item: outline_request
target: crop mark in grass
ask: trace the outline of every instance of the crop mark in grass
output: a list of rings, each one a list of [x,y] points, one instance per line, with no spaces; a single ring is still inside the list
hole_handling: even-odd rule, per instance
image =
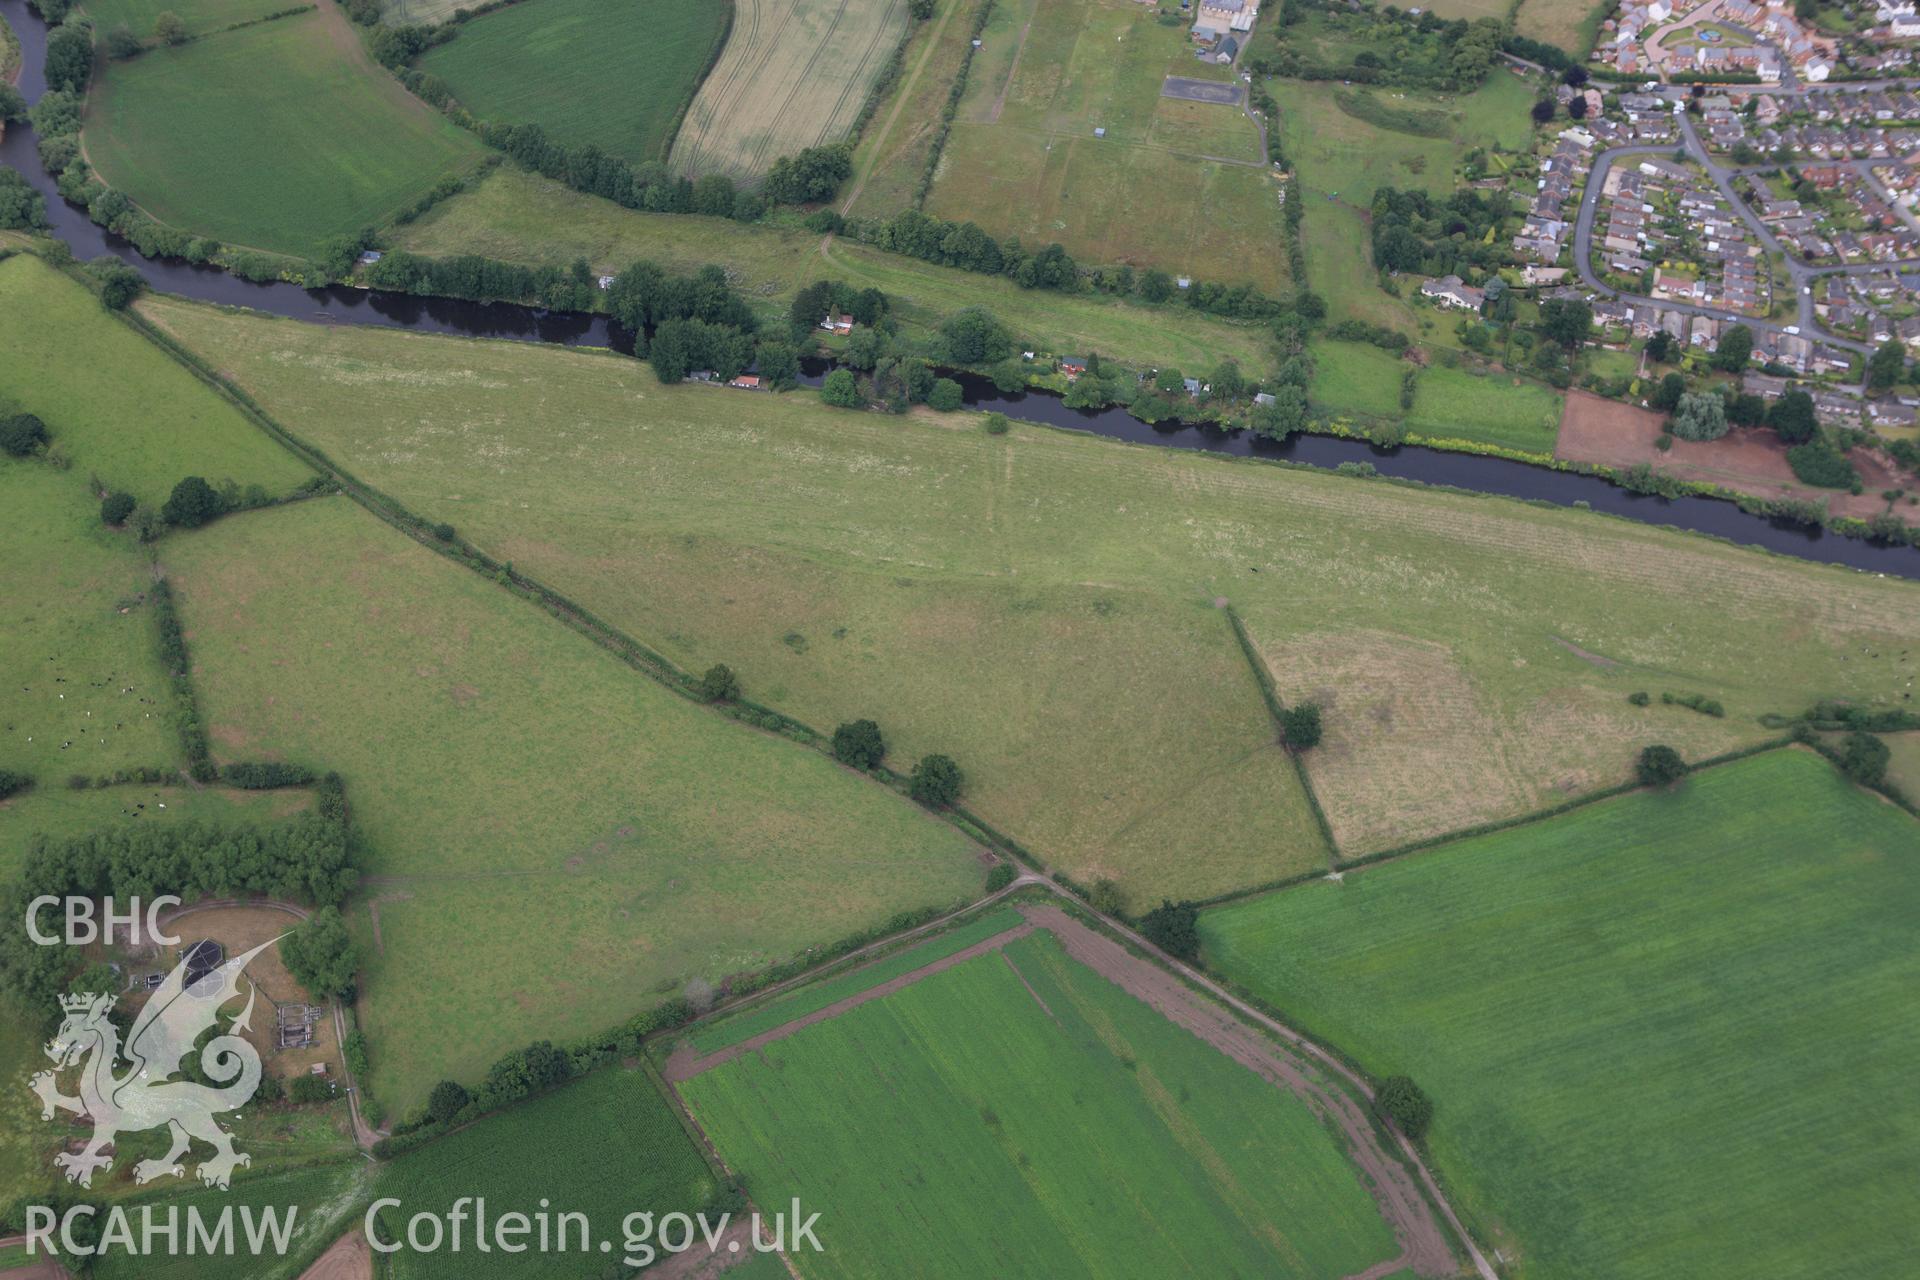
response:
[[[1581,660],[1594,666],[1609,670],[1621,668],[1624,664],[1614,659],[1587,650],[1559,635],[1554,635],[1550,638],[1558,645]]]
[[[702,1056],[683,1041],[663,1066],[663,1075],[668,1081],[677,1083],[692,1078],[743,1055],[793,1035],[809,1026],[831,1019],[859,1006],[883,997],[973,958],[1003,947],[1031,932],[1035,926],[1029,922],[992,937],[753,1037]]]
[[[1448,1240],[1409,1169],[1384,1147],[1380,1130],[1352,1096],[1326,1082],[1321,1073],[1289,1048],[1238,1019],[1224,1007],[1203,998],[1178,978],[1072,917],[1056,905],[1025,905],[1018,909],[1034,925],[1051,931],[1069,957],[1110,981],[1179,1026],[1268,1081],[1297,1095],[1336,1124],[1371,1192],[1404,1251],[1396,1261],[1424,1276],[1454,1275],[1458,1269]]]
[[[1062,1024],[1051,1008],[1022,973],[1010,954],[1002,946],[1001,957],[1008,967],[1040,1007],[1058,1027]],[[1010,934],[1001,937],[1010,938]]]

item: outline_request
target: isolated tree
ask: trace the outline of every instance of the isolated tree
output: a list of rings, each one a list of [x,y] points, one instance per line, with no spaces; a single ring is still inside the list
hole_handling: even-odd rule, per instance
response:
[[[1585,118],[1588,110],[1588,105],[1584,96],[1575,95],[1567,102],[1567,111],[1570,118],[1577,121]]]
[[[1589,74],[1585,68],[1577,64],[1568,67],[1562,74],[1562,79],[1564,83],[1572,87],[1578,88],[1586,84],[1589,79]]]
[[[1246,391],[1246,380],[1237,363],[1228,358],[1216,366],[1209,380],[1212,389],[1211,394],[1215,399],[1228,400],[1239,399]]]
[[[1281,717],[1283,734],[1287,745],[1298,752],[1314,748],[1320,741],[1323,734],[1320,708],[1312,703],[1300,703],[1283,709]]]
[[[1089,904],[1098,912],[1112,916],[1123,916],[1127,914],[1127,900],[1124,891],[1118,883],[1109,877],[1099,877],[1089,886],[1088,897]]]
[[[24,97],[16,87],[4,82],[0,82],[0,124],[24,121],[28,118],[28,107]]]
[[[1404,1075],[1396,1075],[1385,1079],[1375,1096],[1375,1104],[1380,1113],[1388,1117],[1410,1138],[1417,1141],[1423,1136],[1430,1124],[1434,1110],[1432,1101],[1412,1079]]]
[[[864,770],[872,769],[880,763],[885,753],[885,744],[878,724],[869,718],[840,724],[835,730],[832,741],[832,750],[835,758],[850,766]]]
[[[1662,743],[1645,747],[1637,758],[1636,773],[1641,785],[1649,787],[1665,787],[1677,781],[1687,773],[1687,766],[1676,750]]]
[[[740,684],[733,670],[725,664],[716,663],[703,674],[700,684],[701,693],[707,702],[733,701],[740,695]]]
[[[1664,330],[1656,330],[1648,339],[1645,345],[1645,350],[1649,359],[1655,362],[1667,362],[1672,354],[1672,336]]]
[[[1140,923],[1141,932],[1149,941],[1167,953],[1183,960],[1191,960],[1198,954],[1200,943],[1197,927],[1198,909],[1191,901],[1175,902],[1163,899],[1162,905],[1148,912]]]
[[[1290,384],[1281,386],[1272,392],[1274,403],[1256,405],[1252,414],[1253,427],[1256,433],[1271,440],[1283,441],[1304,427],[1307,414],[1307,404],[1304,392],[1300,387]]]
[[[928,405],[933,409],[944,412],[952,412],[960,409],[964,402],[963,390],[958,382],[949,378],[939,378],[933,385],[927,399]]]
[[[185,22],[173,11],[163,11],[157,16],[154,29],[155,36],[167,45],[176,46],[185,42],[188,38],[188,30]]]
[[[88,263],[87,270],[99,282],[101,303],[109,310],[122,310],[146,289],[146,281],[139,271],[114,256],[103,256]]]
[[[17,413],[0,418],[0,450],[13,457],[25,457],[35,452],[49,440],[49,433],[43,421],[32,413]]]
[[[281,957],[289,973],[315,996],[340,996],[352,991],[358,962],[357,948],[349,935],[337,908],[326,907],[317,911],[288,935],[281,943]]]
[[[1540,329],[1545,335],[1571,352],[1577,351],[1591,336],[1593,329],[1593,315],[1591,305],[1582,299],[1550,299],[1540,306]]]
[[[820,393],[823,402],[836,407],[859,408],[863,403],[854,374],[848,369],[836,369],[827,374],[823,382]]]
[[[1819,426],[1811,395],[1803,390],[1790,389],[1774,402],[1766,414],[1767,425],[1773,428],[1782,440],[1790,444],[1801,444],[1813,438]]]
[[[1010,425],[1009,420],[1005,414],[996,411],[987,414],[983,423],[986,433],[994,435],[1003,435],[1007,433]]]
[[[219,496],[203,477],[189,476],[178,482],[162,507],[161,514],[168,524],[182,528],[198,528],[221,514],[223,504]]]
[[[967,307],[947,317],[940,329],[947,342],[950,356],[957,363],[967,365],[986,365],[1005,359],[1011,349],[1011,340],[1004,327],[991,312],[981,307]]]
[[[1753,332],[1745,325],[1733,325],[1721,334],[1711,362],[1714,368],[1729,372],[1739,372],[1747,366],[1754,344]]]
[[[1884,781],[1890,758],[1890,750],[1882,740],[1873,734],[1861,731],[1852,731],[1843,739],[1840,750],[1840,762],[1843,772],[1853,780],[1867,786],[1876,786]]]
[[[951,758],[943,754],[933,754],[924,757],[917,763],[910,777],[909,790],[913,799],[931,807],[947,807],[959,798],[963,782],[962,772]]]
[[[1073,381],[1062,401],[1064,407],[1077,410],[1090,410],[1102,408],[1109,403],[1110,397],[1105,381],[1089,371]]]
[[[1670,372],[1664,376],[1649,397],[1649,403],[1656,409],[1667,411],[1675,409],[1686,390],[1686,379],[1678,372]]]
[[[428,1118],[435,1123],[446,1123],[460,1113],[470,1102],[470,1095],[464,1086],[453,1080],[443,1080],[434,1086],[430,1093],[427,1105]]]
[[[1897,339],[1889,339],[1878,347],[1868,359],[1866,373],[1867,386],[1872,390],[1884,390],[1894,385],[1904,375],[1906,364],[1905,346]]]
[[[1532,119],[1537,123],[1543,124],[1552,120],[1557,112],[1557,104],[1554,98],[1549,96],[1538,98],[1531,108]]]
[[[122,491],[116,491],[108,494],[103,498],[101,506],[101,519],[104,524],[116,526],[122,524],[132,513],[136,505],[136,500],[132,495]]]
[[[1724,436],[1728,429],[1724,401],[1719,395],[1709,392],[1687,392],[1681,396],[1670,421],[1670,429],[1675,436],[1688,441],[1711,441]]]
[[[92,62],[91,34],[87,26],[79,23],[64,23],[53,30],[47,39],[44,63],[44,75],[48,89],[78,93],[84,89],[90,73]]]

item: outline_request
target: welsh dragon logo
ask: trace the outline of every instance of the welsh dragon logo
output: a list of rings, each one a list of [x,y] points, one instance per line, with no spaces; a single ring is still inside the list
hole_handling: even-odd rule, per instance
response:
[[[172,1145],[162,1158],[138,1161],[133,1172],[140,1185],[164,1176],[184,1177],[182,1159],[195,1137],[215,1147],[217,1155],[197,1165],[197,1177],[210,1186],[227,1189],[235,1168],[250,1163],[250,1157],[235,1150],[233,1139],[212,1117],[239,1108],[252,1098],[263,1076],[259,1052],[237,1033],[248,1029],[257,990],[250,982],[246,1006],[225,1032],[214,1036],[199,1051],[200,1070],[208,1079],[228,1082],[216,1087],[174,1077],[200,1037],[218,1026],[220,1008],[240,994],[238,980],[246,964],[272,941],[189,978],[189,957],[184,956],[141,1009],[123,1047],[109,1015],[115,997],[88,993],[60,997],[65,1019],[45,1051],[56,1067],[33,1075],[30,1086],[43,1102],[42,1120],[53,1119],[56,1107],[92,1120],[94,1132],[81,1152],[60,1152],[54,1159],[68,1180],[89,1188],[94,1171],[111,1167],[113,1157],[102,1152],[119,1134],[168,1126]],[[78,1098],[60,1094],[56,1073],[80,1065]],[[123,1074],[114,1074],[121,1060],[129,1064]]]

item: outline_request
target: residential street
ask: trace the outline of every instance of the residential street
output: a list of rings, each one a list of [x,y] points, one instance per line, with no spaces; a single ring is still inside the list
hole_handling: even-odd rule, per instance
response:
[[[1812,283],[1823,276],[1868,274],[1888,270],[1898,271],[1920,267],[1920,259],[1821,267],[1807,266],[1785,249],[1770,229],[1734,190],[1733,179],[1737,173],[1780,167],[1776,165],[1731,166],[1712,158],[1702,143],[1691,116],[1684,111],[1677,114],[1686,152],[1705,172],[1755,236],[1762,247],[1785,262],[1786,281],[1774,279],[1775,288],[1790,287],[1796,300],[1796,322],[1792,327],[1721,308],[1660,299],[1613,289],[1602,282],[1592,264],[1592,231],[1607,173],[1618,159],[1639,156],[1671,156],[1675,148],[1659,145],[1635,145],[1609,148],[1595,155],[1577,216],[1573,245],[1574,265],[1583,284],[1601,296],[1742,324],[1755,331],[1784,334],[1795,328],[1799,336],[1861,354],[1870,353],[1871,345],[1828,333],[1816,322]],[[1894,203],[1870,172],[1870,161],[1843,162],[1865,176],[1911,224],[1913,214]]]

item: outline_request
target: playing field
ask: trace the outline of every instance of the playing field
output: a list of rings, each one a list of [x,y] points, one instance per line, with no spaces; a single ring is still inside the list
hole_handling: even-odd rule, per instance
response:
[[[97,504],[84,495],[86,476],[157,507],[181,478],[196,473],[217,484],[230,479],[242,485],[261,484],[274,496],[286,495],[312,472],[269,439],[224,400],[101,306],[92,292],[29,254],[0,260],[0,351],[0,411],[29,411],[44,419],[54,440],[73,460],[73,504],[97,515]]]
[[[967,63],[975,20],[980,7],[990,0],[939,0],[934,17],[916,30],[907,46],[905,72],[864,133],[856,150],[854,177],[841,209],[850,216],[884,218],[913,205],[954,83]]]
[[[1031,347],[1062,354],[1088,351],[1145,368],[1176,361],[1184,367],[1210,368],[1223,358],[1237,359],[1245,370],[1263,367],[1271,360],[1272,338],[1266,326],[1228,323],[1211,317],[1119,302],[1096,295],[1022,289],[1009,279],[953,269],[796,229],[635,212],[516,170],[504,169],[395,234],[395,246],[435,255],[473,252],[509,261],[564,266],[584,255],[597,271],[617,271],[642,258],[688,273],[707,263],[724,263],[739,292],[782,321],[792,292],[818,279],[833,279],[886,292],[902,325],[911,333],[926,333],[953,312],[972,305],[986,306]]]
[[[341,10],[330,2],[317,10],[112,63],[95,79],[84,123],[87,154],[105,179],[163,222],[235,245],[298,255],[315,255],[329,239],[386,223],[449,175],[475,166],[484,154],[483,145],[407,92],[366,54]]]
[[[763,176],[774,160],[812,146],[840,141],[851,127],[873,83],[904,39],[909,21],[906,0],[735,0],[732,28],[721,57],[697,93],[672,148],[672,163],[677,172],[695,176],[718,172],[749,181]]]
[[[563,1040],[600,1031],[677,991],[690,976],[720,977],[880,923],[900,909],[953,902],[978,889],[980,868],[968,843],[948,826],[816,753],[729,722],[671,694],[496,585],[412,543],[343,498],[229,518],[163,548],[188,627],[203,710],[218,759],[295,759],[344,774],[370,866],[351,919],[369,948],[359,1012],[375,1044],[374,1097],[399,1114],[444,1076],[474,1082],[500,1053],[541,1037]]]
[[[1638,746],[1666,740],[1696,758],[1764,737],[1761,712],[1797,712],[1820,695],[1898,701],[1914,659],[1854,659],[1861,646],[1897,655],[1920,607],[1920,584],[1842,572],[1587,513],[1223,460],[1026,427],[989,437],[970,415],[901,418],[829,411],[810,395],[750,396],[704,387],[661,388],[648,369],[611,357],[371,330],[313,328],[158,300],[140,304],[194,348],[210,351],[271,411],[366,479],[555,586],[695,671],[724,659],[753,694],[821,726],[869,714],[885,727],[900,763],[940,750],[961,761],[979,812],[1075,874],[1118,872],[1153,894],[1198,895],[1315,865],[1255,687],[1215,599],[1234,603],[1286,700],[1313,698],[1326,708],[1327,738],[1306,762],[1348,856],[1520,813],[1626,779]],[[1629,692],[1700,691],[1726,704],[1724,720],[1669,706],[1632,707]]]
[[[1352,1275],[1395,1255],[1398,1247],[1337,1139],[1303,1101],[1170,1021],[1109,979],[1071,959],[1048,931],[1027,935],[696,1075],[678,1086],[705,1130],[761,1201],[784,1204],[794,1194],[820,1213],[824,1253],[804,1257],[808,1275],[1244,1275],[1318,1277]],[[903,1186],[939,1213],[897,1213]]]
[[[1900,1155],[1920,1132],[1920,1107],[1902,1083],[1920,1042],[1910,1003],[1920,964],[1908,940],[1920,896],[1920,823],[1848,783],[1811,752],[1784,749],[1694,776],[1670,794],[1633,793],[1545,822],[1455,844],[1355,875],[1221,908],[1202,917],[1208,961],[1377,1074],[1410,1073],[1437,1101],[1431,1147],[1458,1205],[1533,1278],[1819,1276],[1843,1255],[1850,1277],[1904,1277],[1920,1244],[1920,1193]]]
[[[383,1240],[402,1240],[407,1216],[420,1211],[446,1215],[461,1197],[485,1197],[490,1213],[533,1212],[550,1200],[553,1212],[585,1213],[595,1234],[585,1255],[573,1247],[578,1233],[569,1237],[569,1250],[543,1256],[540,1276],[589,1280],[606,1274],[606,1256],[597,1251],[600,1239],[612,1240],[618,1257],[624,1246],[621,1225],[629,1214],[715,1211],[721,1187],[670,1103],[642,1071],[617,1067],[601,1070],[402,1156],[381,1172],[379,1195],[402,1200],[402,1208],[385,1210],[379,1226]],[[393,1256],[393,1280],[481,1280],[528,1275],[528,1257],[469,1250],[459,1254],[404,1251]]]
[[[442,78],[462,105],[484,120],[541,125],[553,140],[568,147],[591,145],[633,161],[665,159],[675,126],[726,27],[726,6],[701,0],[542,0],[509,6],[462,25],[456,39],[431,49],[419,62],[423,70]]]
[[[1035,7],[1027,26],[1000,38],[1017,44],[1014,59],[976,62],[926,206],[929,213],[957,221],[974,221],[995,236],[1017,235],[1028,244],[1060,243],[1075,257],[1091,263],[1124,263],[1228,283],[1250,281],[1268,293],[1281,293],[1289,283],[1278,190],[1261,149],[1257,128],[1237,106],[1163,98],[1161,83],[1170,66],[1178,75],[1198,72],[1184,27],[1163,25],[1133,0],[1069,0]]]

